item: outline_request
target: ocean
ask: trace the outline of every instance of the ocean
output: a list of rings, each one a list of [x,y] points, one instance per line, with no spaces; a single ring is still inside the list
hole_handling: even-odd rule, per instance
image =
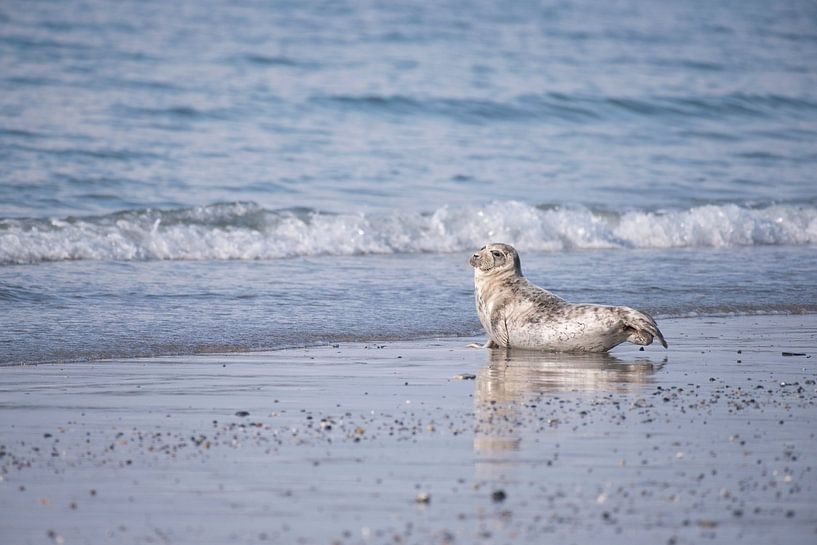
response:
[[[330,343],[478,334],[467,256],[490,240],[515,244],[529,279],[573,301],[625,304],[665,317],[816,313],[817,296],[817,3],[801,1],[462,2],[60,1],[7,1],[0,4],[0,364],[268,349]]]

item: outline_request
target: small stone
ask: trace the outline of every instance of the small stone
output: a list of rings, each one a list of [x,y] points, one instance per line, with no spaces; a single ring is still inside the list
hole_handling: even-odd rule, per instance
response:
[[[493,491],[491,497],[494,502],[500,502],[504,501],[507,497],[507,495],[504,490],[498,489],[500,490],[497,490]]]

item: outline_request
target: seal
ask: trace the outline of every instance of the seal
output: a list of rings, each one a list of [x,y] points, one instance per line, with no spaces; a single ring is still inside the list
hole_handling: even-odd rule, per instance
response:
[[[647,314],[631,308],[588,304],[572,304],[527,280],[523,275],[519,255],[512,245],[493,243],[482,248],[470,257],[469,262],[475,270],[475,296],[477,312],[481,323],[489,337],[486,348],[498,347],[561,352],[605,352],[626,341],[639,345],[650,345],[655,337],[665,349],[667,344],[655,321]]]

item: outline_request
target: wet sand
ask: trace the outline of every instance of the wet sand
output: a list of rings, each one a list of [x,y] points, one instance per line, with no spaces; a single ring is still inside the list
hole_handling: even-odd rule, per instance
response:
[[[465,348],[472,338],[339,345],[272,352],[10,367],[0,368],[0,534],[4,543],[379,543],[524,543],[816,543],[817,534],[817,315],[679,319],[660,321],[671,349],[622,347],[609,356],[548,355]]]

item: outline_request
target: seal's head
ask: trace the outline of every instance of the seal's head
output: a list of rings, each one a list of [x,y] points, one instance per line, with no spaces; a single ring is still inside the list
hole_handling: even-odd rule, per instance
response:
[[[483,247],[477,252],[472,255],[469,260],[469,264],[476,269],[474,274],[492,276],[509,274],[522,276],[520,260],[517,251],[511,245],[500,243],[492,243]]]

